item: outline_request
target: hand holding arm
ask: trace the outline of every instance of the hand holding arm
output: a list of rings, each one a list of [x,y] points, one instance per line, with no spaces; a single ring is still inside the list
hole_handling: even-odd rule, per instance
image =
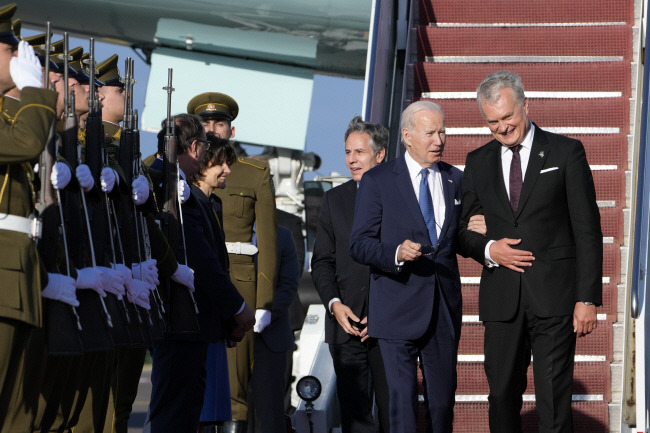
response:
[[[486,225],[484,215],[477,214],[471,217],[468,223],[467,229],[481,234],[485,236],[487,232],[487,228]]]

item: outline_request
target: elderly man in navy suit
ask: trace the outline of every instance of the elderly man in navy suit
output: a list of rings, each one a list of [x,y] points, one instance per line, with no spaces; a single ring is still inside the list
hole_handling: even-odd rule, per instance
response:
[[[401,157],[373,168],[364,174],[357,194],[354,223],[350,237],[350,255],[359,263],[369,265],[371,271],[368,316],[368,334],[378,339],[388,381],[391,433],[411,433],[416,431],[417,411],[417,368],[419,359],[426,385],[425,394],[431,421],[427,431],[452,432],[457,353],[462,313],[461,286],[456,256],[457,230],[460,213],[462,171],[441,161],[446,141],[444,113],[436,103],[418,100],[403,111],[401,125],[402,139],[406,151]]]

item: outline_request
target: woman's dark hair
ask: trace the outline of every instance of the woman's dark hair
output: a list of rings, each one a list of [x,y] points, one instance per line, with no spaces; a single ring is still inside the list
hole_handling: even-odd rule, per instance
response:
[[[229,165],[232,165],[236,159],[236,153],[234,147],[228,140],[217,137],[212,133],[208,133],[207,138],[209,145],[205,152],[201,161],[199,170],[195,175],[190,178],[191,183],[197,184],[200,181],[205,180],[205,171],[209,168],[215,165],[219,165],[225,162]]]

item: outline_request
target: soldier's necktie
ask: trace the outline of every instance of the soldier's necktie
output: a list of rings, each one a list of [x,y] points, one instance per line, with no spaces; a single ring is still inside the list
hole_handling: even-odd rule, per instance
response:
[[[522,173],[520,155],[521,144],[510,148],[513,153],[510,168],[509,185],[511,208],[514,214],[517,210],[520,198],[522,187]]]
[[[436,225],[432,198],[428,184],[428,177],[429,169],[423,168],[420,173],[421,175],[421,180],[419,190],[419,203],[422,214],[429,233],[430,240],[433,247],[436,248],[438,243]]]

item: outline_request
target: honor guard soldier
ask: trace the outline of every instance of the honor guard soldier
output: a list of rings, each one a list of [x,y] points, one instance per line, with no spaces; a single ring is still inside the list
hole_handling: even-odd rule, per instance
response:
[[[264,162],[241,156],[231,167],[226,188],[214,191],[223,203],[223,224],[229,258],[231,279],[247,304],[256,307],[255,332],[260,332],[270,323],[277,269],[277,228],[274,196],[271,190],[269,168]],[[224,423],[224,432],[245,432],[248,415],[248,383],[253,368],[254,336],[249,332],[239,344],[228,349],[228,358],[233,421]],[[235,99],[221,93],[210,92],[197,95],[188,102],[187,113],[199,115],[207,132],[211,132],[224,139],[235,138],[235,129],[231,123],[237,116],[239,109]],[[254,230],[256,238],[255,245],[252,240]]]
[[[11,28],[11,20],[16,10],[16,4],[0,7],[0,92],[4,95],[15,86],[20,92],[19,109],[11,121],[5,116],[0,116],[0,135],[3,150],[0,161],[0,243],[3,247],[0,251],[0,276],[4,282],[0,291],[0,401],[7,402],[0,407],[0,432],[30,432],[37,402],[40,383],[33,383],[34,373],[39,371],[43,358],[38,356],[28,356],[31,337],[42,324],[41,291],[47,285],[47,277],[40,264],[35,242],[38,235],[38,224],[31,216],[34,211],[34,201],[31,185],[33,173],[30,162],[39,156],[43,149],[55,114],[56,93],[42,88],[42,69],[32,49],[26,42],[19,42]]]

